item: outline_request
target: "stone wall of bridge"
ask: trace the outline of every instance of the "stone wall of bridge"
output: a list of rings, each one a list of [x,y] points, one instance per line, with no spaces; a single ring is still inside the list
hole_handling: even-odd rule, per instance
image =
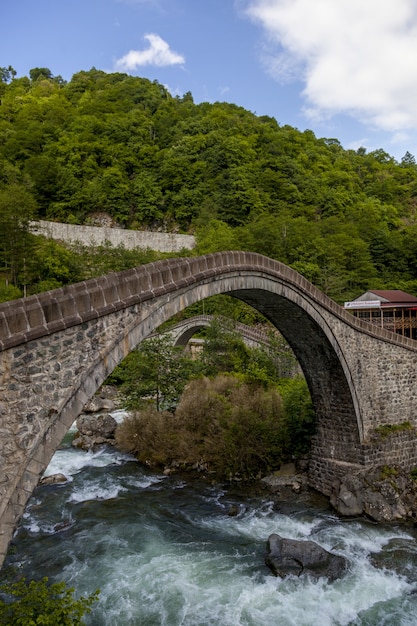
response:
[[[264,314],[285,337],[298,359],[309,386],[317,418],[317,433],[313,443],[310,483],[328,495],[333,480],[346,472],[379,463],[398,464],[408,469],[417,464],[415,439],[417,395],[417,342],[374,327],[351,316],[291,269],[275,261],[252,253],[225,252],[197,258],[167,260],[12,302],[0,304],[0,561],[4,555],[16,523],[39,478],[66,432],[85,404],[124,357],[157,327],[188,306],[213,295],[225,293],[243,300]],[[410,421],[412,429],[400,431],[388,441],[375,440],[375,428],[382,424],[400,425]]]

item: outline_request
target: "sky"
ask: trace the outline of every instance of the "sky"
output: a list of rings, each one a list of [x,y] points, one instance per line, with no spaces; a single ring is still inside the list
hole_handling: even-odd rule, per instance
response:
[[[347,149],[383,150],[400,162],[407,151],[417,157],[417,0],[3,0],[1,13],[0,67],[12,66],[20,77],[29,75],[29,69],[44,66],[67,81],[78,71],[94,68],[109,72],[121,72],[158,81],[177,97],[190,91],[195,102],[231,102],[256,114],[274,117],[281,126],[288,124],[302,131],[309,129],[319,138],[336,138]]]

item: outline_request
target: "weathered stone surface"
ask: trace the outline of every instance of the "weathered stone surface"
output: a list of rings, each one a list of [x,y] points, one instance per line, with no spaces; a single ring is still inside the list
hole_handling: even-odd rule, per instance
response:
[[[417,519],[417,484],[408,473],[397,467],[380,466],[366,471],[362,471],[353,475],[348,474],[341,479],[334,481],[330,502],[339,514],[346,516],[351,516],[365,515],[378,522],[392,522],[402,520]]]
[[[61,473],[57,473],[52,475],[41,478],[39,482],[40,485],[49,485],[63,483],[68,481],[67,477]]]
[[[94,396],[84,407],[83,411],[86,413],[96,413],[103,410],[107,411],[111,411],[115,409],[115,404],[112,399],[99,396]]]
[[[91,436],[92,435],[96,435],[104,437],[110,437],[114,434],[117,424],[116,420],[109,414],[100,414],[96,415],[81,415],[76,421],[77,428],[80,433]]]
[[[167,233],[152,231],[146,231],[128,230],[115,227],[113,220],[110,216],[99,216],[95,225],[75,225],[39,220],[30,224],[32,232],[45,235],[54,239],[63,240],[76,243],[83,242],[86,246],[97,245],[102,245],[109,241],[113,246],[123,245],[126,249],[133,249],[138,247],[169,252],[176,252],[182,249],[192,249],[195,245],[195,236],[173,233]]]
[[[364,511],[364,506],[360,481],[354,476],[344,477],[343,481],[338,480],[333,483],[333,491],[330,498],[330,501],[333,507],[343,516],[356,516],[361,515]]]
[[[78,418],[76,422],[78,431],[75,435],[72,444],[74,447],[81,448],[85,450],[90,450],[106,444],[110,445],[114,445],[114,435],[117,425],[116,420],[109,414],[99,414],[95,415],[83,415]]]
[[[346,571],[348,566],[348,562],[343,556],[334,554],[326,550],[316,543],[312,541],[307,541],[295,540],[284,538],[274,533],[269,536],[267,543],[267,553],[265,559],[266,564],[276,576],[283,578],[289,575],[299,576],[305,574],[309,575],[315,578],[327,577],[329,581],[333,581],[341,577]]]
[[[272,493],[279,494],[290,490],[296,493],[300,493],[307,485],[307,474],[298,472],[294,463],[289,463],[281,466],[281,469],[261,479],[261,483],[265,484]]]

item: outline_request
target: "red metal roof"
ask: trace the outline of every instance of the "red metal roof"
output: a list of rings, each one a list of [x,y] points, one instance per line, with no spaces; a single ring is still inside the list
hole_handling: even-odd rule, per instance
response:
[[[377,296],[386,300],[391,304],[399,304],[403,305],[410,304],[417,304],[417,297],[411,295],[401,290],[369,290],[369,292]]]

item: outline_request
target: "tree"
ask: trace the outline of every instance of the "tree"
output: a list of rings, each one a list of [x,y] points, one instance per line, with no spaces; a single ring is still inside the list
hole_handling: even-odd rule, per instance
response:
[[[297,457],[308,454],[311,446],[311,439],[316,431],[316,419],[309,391],[305,379],[301,377],[297,377],[280,381],[278,387],[283,403],[288,439],[288,446],[292,453]]]
[[[405,154],[402,158],[401,161],[401,165],[406,167],[411,166],[416,166],[416,160],[414,156],[408,151],[407,150]]]
[[[245,383],[235,376],[222,374],[212,379],[205,378],[192,381],[187,387],[181,399],[176,415],[186,432],[194,434],[194,444],[197,448],[195,461],[202,459],[208,463],[209,469],[215,471],[225,478],[238,478],[249,479],[265,474],[278,467],[288,454],[287,437],[281,399],[277,390],[266,390],[261,386]]]
[[[28,583],[23,579],[18,582],[0,585],[0,593],[4,596],[0,598],[0,623],[18,626],[79,626],[84,623],[82,618],[85,613],[90,613],[92,604],[98,599],[98,590],[88,597],[73,598],[74,588],[67,588],[65,582],[48,584],[48,578],[44,578],[41,582],[32,580]]]
[[[173,346],[171,338],[167,335],[157,335],[142,342],[136,350],[130,353],[123,363],[115,371],[110,379],[117,380],[122,383],[122,390],[126,397],[128,408],[140,408],[148,405],[155,406],[157,411],[164,409],[173,409],[176,405],[186,384],[195,370],[196,365],[181,347]]]
[[[0,191],[0,270],[5,271],[11,283],[16,286],[21,282],[25,285],[25,277],[21,275],[31,255],[33,239],[29,231],[29,222],[34,216],[36,209],[36,204],[32,196],[23,185],[13,184]]]
[[[38,68],[33,68],[29,71],[29,75],[32,82],[34,82],[41,79],[52,79],[53,75],[50,69],[48,68],[40,68],[36,67]]]
[[[233,323],[226,320],[226,318],[214,318],[209,326],[206,330],[201,358],[205,375],[213,375],[224,372],[241,371],[245,369],[245,365],[248,363],[249,353],[240,335],[233,328]]]
[[[240,247],[236,240],[236,235],[232,227],[231,227],[221,220],[214,219],[209,222],[209,224],[199,230],[197,234],[197,249],[200,254],[207,254],[213,252],[228,250],[239,249]]]
[[[5,67],[0,67],[0,82],[7,83],[9,83],[15,77],[17,72],[16,71],[10,64],[7,68]]]
[[[278,467],[290,455],[287,444],[288,436],[284,421],[281,398],[274,389],[266,390],[260,386],[246,384],[236,376],[222,374],[213,379],[201,378],[191,381],[187,386],[175,413],[157,413],[145,410],[130,416],[119,425],[116,432],[116,444],[123,450],[137,455],[138,459],[148,465],[166,466],[175,461],[175,467],[199,469],[216,473],[223,478],[249,479],[263,475]]]

